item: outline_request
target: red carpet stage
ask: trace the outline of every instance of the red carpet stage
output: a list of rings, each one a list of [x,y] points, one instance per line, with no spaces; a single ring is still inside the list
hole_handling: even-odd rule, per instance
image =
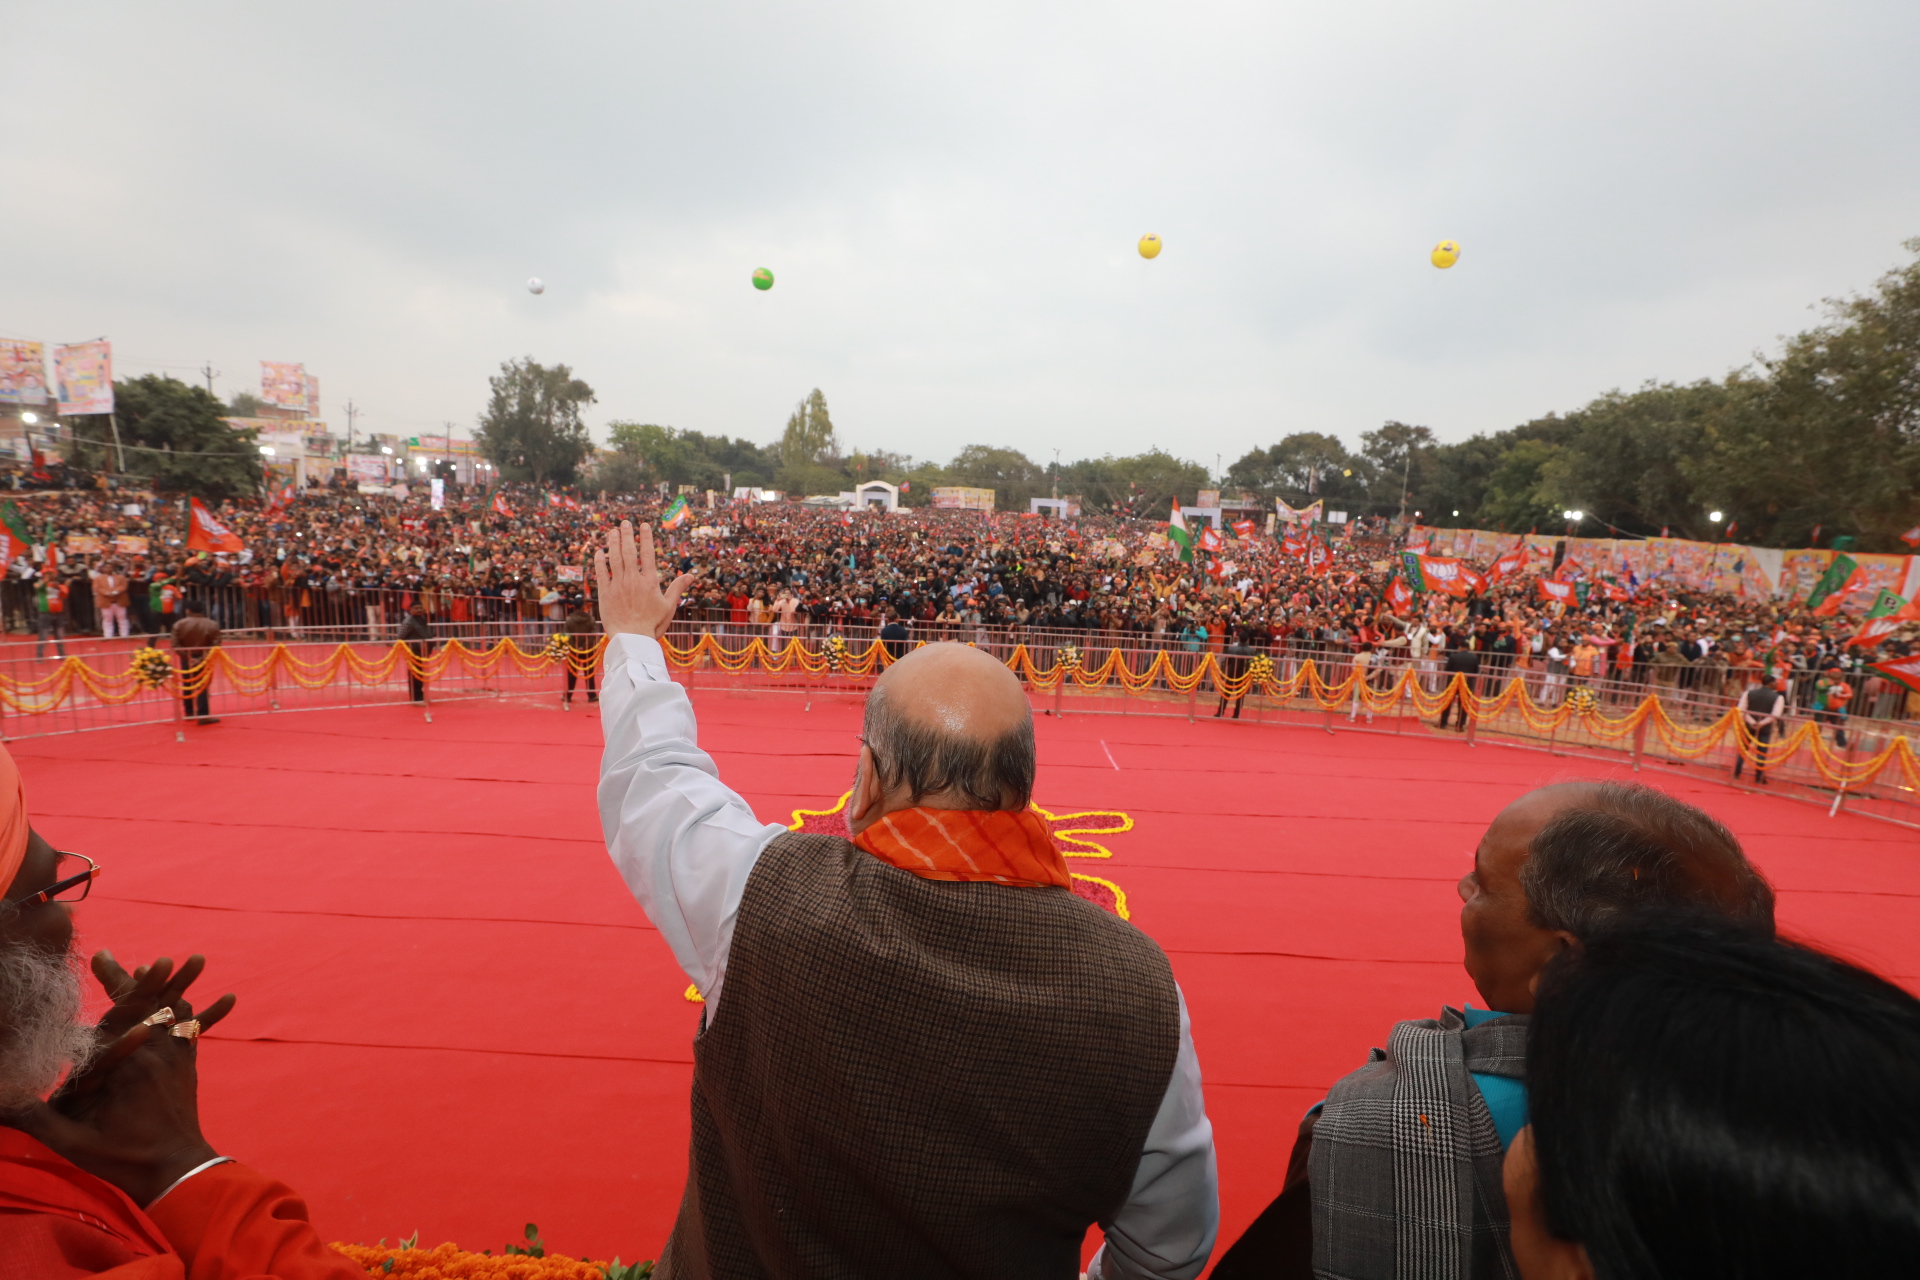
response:
[[[497,1249],[535,1220],[553,1249],[591,1256],[653,1257],[666,1234],[684,1177],[691,1036],[698,1016],[680,973],[609,865],[593,802],[599,747],[597,710],[521,702],[440,704],[433,723],[402,707],[229,719],[175,744],[171,725],[16,743],[37,825],[58,846],[93,855],[105,870],[80,919],[85,938],[128,963],[199,950],[210,956],[202,999],[232,988],[242,1002],[202,1050],[203,1112],[211,1141],[302,1189],[328,1238],[370,1242],[410,1235]],[[1119,884],[1138,924],[1167,948],[1189,1000],[1220,1152],[1226,1241],[1276,1192],[1298,1115],[1402,1018],[1474,996],[1460,966],[1455,885],[1487,820],[1523,789],[1601,767],[1492,744],[1136,717],[1041,718],[1038,803],[1051,811],[1121,809],[1136,827],[1102,839],[1114,858],[1070,864]],[[1779,888],[1785,926],[1920,987],[1920,836],[1905,829],[1664,772],[1644,775],[1729,821]],[[766,820],[830,805],[850,781],[858,703],[702,692],[697,695],[705,746]]]

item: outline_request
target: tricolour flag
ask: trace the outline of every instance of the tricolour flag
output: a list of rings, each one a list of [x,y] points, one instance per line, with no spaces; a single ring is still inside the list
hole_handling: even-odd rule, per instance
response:
[[[692,517],[692,508],[686,496],[681,495],[676,497],[661,519],[661,526],[665,529],[673,529],[689,522]]]
[[[189,550],[206,552],[237,553],[245,548],[242,540],[217,521],[197,497],[190,499],[190,524],[187,542]]]
[[[1171,505],[1166,537],[1179,548],[1179,560],[1190,564],[1193,560],[1194,541],[1187,527],[1177,498],[1174,498]]]

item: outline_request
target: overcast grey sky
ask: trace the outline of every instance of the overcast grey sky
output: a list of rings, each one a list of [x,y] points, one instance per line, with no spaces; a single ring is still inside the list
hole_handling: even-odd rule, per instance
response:
[[[320,379],[330,422],[351,394],[369,431],[470,427],[498,361],[522,354],[570,364],[599,391],[593,425],[624,417],[770,441],[811,386],[825,390],[844,443],[943,459],[968,442],[1014,445],[1038,460],[1163,447],[1211,466],[1298,429],[1357,434],[1392,417],[1459,439],[1652,379],[1716,376],[1813,319],[1810,302],[1871,286],[1920,227],[1920,3],[1848,3],[1195,3],[747,4],[539,3],[15,2],[5,20],[0,169],[11,178],[0,251],[0,334],[57,342],[111,336],[119,376],[215,364],[220,395],[257,387],[259,359],[301,361]],[[1463,244],[1458,267],[1438,272],[1426,254],[1443,237]],[[1133,247],[1150,230],[1167,246],[1149,263]],[[769,294],[749,286],[759,266],[777,273]]]

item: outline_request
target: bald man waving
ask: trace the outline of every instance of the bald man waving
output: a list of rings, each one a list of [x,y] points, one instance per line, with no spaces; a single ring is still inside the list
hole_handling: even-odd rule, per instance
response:
[[[668,675],[659,641],[690,578],[660,586],[649,532],[624,523],[595,561],[608,649],[599,807],[610,852],[628,886],[707,1001],[694,1048],[690,1171],[680,1213],[656,1274],[662,1277],[1074,1278],[1089,1225],[1106,1232],[1090,1277],[1192,1280],[1206,1265],[1218,1224],[1214,1151],[1184,1004],[1161,949],[1134,928],[1073,895],[1061,855],[1029,803],[1036,762],[1030,709],[1017,678],[985,653],[956,643],[922,647],[890,666],[870,694],[847,818],[852,838],[797,834],[759,821],[698,748],[691,703]]]

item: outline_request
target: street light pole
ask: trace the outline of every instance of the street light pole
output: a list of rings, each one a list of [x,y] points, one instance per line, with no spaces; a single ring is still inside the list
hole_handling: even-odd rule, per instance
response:
[[[1410,477],[1410,464],[1414,443],[1409,438],[1403,469],[1402,500],[1400,506],[1400,523],[1404,528],[1406,520],[1406,511],[1409,498],[1408,485]]]

